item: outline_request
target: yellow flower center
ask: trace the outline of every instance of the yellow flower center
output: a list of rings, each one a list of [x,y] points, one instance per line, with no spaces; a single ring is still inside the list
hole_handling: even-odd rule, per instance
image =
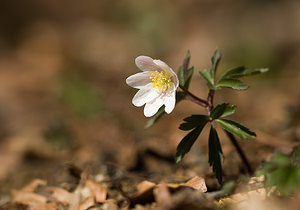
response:
[[[163,92],[167,90],[167,89],[171,87],[170,86],[172,82],[171,83],[171,78],[168,74],[163,71],[160,72],[156,71],[154,72],[156,73],[152,73],[150,79],[154,82],[153,84],[153,88],[158,87],[158,88],[163,90]]]

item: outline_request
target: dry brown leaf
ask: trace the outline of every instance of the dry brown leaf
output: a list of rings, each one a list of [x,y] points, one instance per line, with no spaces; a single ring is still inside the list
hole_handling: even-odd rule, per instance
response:
[[[161,184],[156,184],[148,181],[144,181],[137,185],[138,191],[138,193],[130,199],[130,207],[132,207],[136,204],[141,204],[150,203],[154,201],[155,197],[153,191],[157,189],[160,185]],[[170,190],[171,194],[185,187],[194,189],[195,190],[202,192],[206,192],[207,190],[204,178],[202,178],[197,176],[186,182],[185,183],[173,184],[175,183],[163,184],[167,186],[168,190]]]
[[[80,203],[79,208],[78,206],[78,210],[86,210],[94,205],[95,205],[95,201],[93,197],[91,197],[87,199]]]
[[[41,195],[39,195],[35,193],[23,191],[12,190],[12,197],[13,197],[12,201],[24,204],[31,206],[33,206],[39,204],[45,204],[47,202],[47,198]]]
[[[21,189],[21,191],[28,192],[34,192],[37,187],[40,186],[46,186],[47,184],[48,183],[44,180],[39,179],[35,179],[32,181],[27,185]]]
[[[175,189],[183,186],[184,187],[189,187],[202,192],[206,192],[207,190],[207,189],[204,178],[197,176],[195,176],[195,177],[191,179],[185,183],[173,184],[168,184],[168,187],[173,188]]]
[[[73,194],[61,188],[57,187],[50,187],[46,188],[48,189],[52,192],[51,196],[55,201],[59,201],[60,202],[64,205],[69,205],[74,196],[73,195]]]
[[[56,203],[52,202],[51,203],[47,203],[43,204],[41,203],[30,207],[30,210],[40,210],[42,209],[45,210],[43,209],[48,210],[58,210],[59,208],[59,207]]]
[[[137,185],[138,194],[142,194],[144,192],[154,188],[156,185],[155,183],[145,180],[146,181],[143,181]]]
[[[87,179],[86,181],[86,185],[90,190],[92,194],[93,197],[94,195],[96,202],[102,203],[100,202],[105,202],[107,194],[107,190],[106,187],[105,187],[101,184],[91,179]]]

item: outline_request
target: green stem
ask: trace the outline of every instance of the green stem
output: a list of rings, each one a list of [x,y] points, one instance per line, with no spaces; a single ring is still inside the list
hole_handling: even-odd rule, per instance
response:
[[[179,86],[186,94],[186,98],[199,105],[206,108],[206,107],[210,106],[209,105],[207,101],[196,96],[186,89],[184,86],[180,85]]]
[[[213,103],[214,95],[215,91],[210,89],[208,95],[207,100],[208,104],[207,108],[206,106],[209,116],[210,114],[210,113],[213,108]]]

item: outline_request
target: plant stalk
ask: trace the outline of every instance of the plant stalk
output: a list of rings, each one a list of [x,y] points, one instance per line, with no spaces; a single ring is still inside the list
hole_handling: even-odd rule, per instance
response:
[[[205,108],[209,106],[209,105],[207,101],[196,96],[186,89],[184,86],[180,85],[178,86],[187,94],[186,98],[189,100],[190,100],[195,103]]]
[[[254,173],[252,168],[245,154],[239,145],[236,139],[233,134],[232,134],[229,132],[225,130],[225,131],[231,142],[234,146],[235,147],[247,170],[250,176],[251,175]]]

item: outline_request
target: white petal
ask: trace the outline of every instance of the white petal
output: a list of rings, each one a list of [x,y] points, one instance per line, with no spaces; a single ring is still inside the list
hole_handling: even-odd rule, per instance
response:
[[[172,91],[174,92],[170,93],[164,97],[165,111],[166,113],[170,114],[173,110],[175,106],[176,100],[176,91]]]
[[[155,88],[153,88],[152,83],[149,83],[137,92],[134,97],[132,101],[133,105],[137,106],[138,107],[142,106],[146,103],[151,101],[160,95],[157,93]]]
[[[140,89],[149,83],[152,82],[150,78],[151,74],[151,72],[142,72],[135,74],[131,76],[126,79],[126,83],[130,86],[134,88],[136,88]]]
[[[150,117],[156,114],[160,107],[164,104],[164,99],[163,101],[162,97],[159,97],[157,98],[152,101],[148,103],[146,103],[144,110],[144,114],[146,117]]]
[[[172,77],[171,78],[171,79],[174,85],[175,91],[179,85],[179,80],[177,74],[176,74]]]
[[[169,74],[171,76],[176,75],[174,71],[164,62],[160,60],[153,60],[153,62],[157,65],[163,70]]]
[[[164,62],[160,60],[156,59],[152,61],[157,65],[161,66],[165,68],[169,68],[170,70],[170,67]]]
[[[160,70],[159,66],[156,65],[153,61],[153,59],[147,56],[138,56],[135,60],[135,62],[138,68],[142,70],[143,71],[153,71]]]

